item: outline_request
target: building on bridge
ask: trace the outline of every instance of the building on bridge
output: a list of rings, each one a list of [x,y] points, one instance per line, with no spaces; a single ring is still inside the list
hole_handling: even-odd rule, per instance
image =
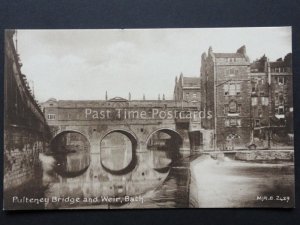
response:
[[[85,136],[90,142],[92,151],[98,151],[100,147],[100,143],[103,138],[112,132],[118,132],[122,133],[128,137],[136,147],[138,151],[142,151],[146,150],[150,139],[155,136],[158,131],[166,134],[173,138],[173,143],[179,143],[180,153],[189,152],[196,149],[212,149],[212,144],[210,132],[203,130],[198,126],[199,120],[190,118],[188,115],[194,115],[199,116],[199,102],[179,102],[172,100],[129,100],[117,97],[107,100],[57,100],[52,98],[42,104],[44,114],[50,127],[54,138],[61,133],[66,132],[77,132]]]
[[[181,101],[190,102],[195,105],[199,105],[200,101],[200,97],[201,93],[200,88],[200,78],[198,77],[184,77],[182,73],[181,73],[178,80],[176,76],[175,82],[174,93],[174,100],[178,102],[183,102]]]

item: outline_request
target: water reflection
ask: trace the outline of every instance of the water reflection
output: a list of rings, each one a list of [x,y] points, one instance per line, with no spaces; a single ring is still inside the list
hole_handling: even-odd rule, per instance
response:
[[[41,157],[45,171],[43,176],[44,186],[48,186],[44,196],[50,198],[53,196],[65,198],[86,198],[115,197],[135,196],[142,195],[159,187],[165,180],[169,174],[170,168],[164,161],[161,165],[161,160],[157,160],[161,157],[161,152],[157,154],[153,151],[137,154],[137,165],[130,173],[122,175],[115,175],[108,172],[101,166],[100,158],[100,154],[93,154],[69,153],[65,155],[58,154],[45,156]],[[94,205],[98,208],[105,207],[110,207],[111,204],[106,202],[80,202],[72,205],[68,202],[50,202],[44,207],[51,208],[89,207]],[[163,168],[165,170],[156,170]],[[70,176],[70,174],[74,175],[78,176]]]
[[[40,154],[43,170],[42,187],[44,198],[80,198],[79,202],[73,203],[69,201],[47,202],[44,207],[49,209],[62,208],[156,208],[163,207],[167,208],[176,207],[182,208],[187,207],[283,207],[291,206],[294,197],[293,186],[293,163],[248,163],[225,158],[225,160],[215,160],[207,156],[201,156],[190,164],[192,158],[186,157],[178,157],[179,145],[175,146],[171,135],[156,133],[148,143],[148,150],[144,152],[135,152],[136,144],[126,135],[120,134],[108,136],[101,145],[101,150],[96,153],[90,153],[89,149],[77,147],[73,150],[70,146],[68,151],[58,151],[53,148],[51,154]],[[290,196],[291,200],[287,205],[281,202],[265,202],[257,201],[257,196],[271,195],[274,194]],[[138,196],[144,198],[143,202],[125,202],[126,196]],[[74,143],[64,138],[62,143],[75,146],[78,139],[73,137]],[[100,201],[104,198],[118,198],[122,201]],[[127,169],[129,165],[135,165],[124,173],[114,173],[115,171]],[[92,152],[97,152],[94,148]]]
[[[130,172],[134,167],[136,163],[135,152],[135,145],[125,134],[117,132],[113,132],[104,137],[101,142],[100,147],[100,156],[101,162],[104,168],[111,173],[122,174]]]
[[[90,146],[89,142],[85,136],[80,133],[73,131],[64,131],[55,137],[52,141],[50,147],[52,152],[60,153],[64,153],[81,152],[88,153],[90,150]]]
[[[56,173],[55,168],[58,162],[54,156],[44,156],[40,158],[43,163],[43,183],[46,188],[44,196],[50,198],[54,196],[66,198],[96,198],[107,197],[124,198],[128,196],[143,196],[144,202],[117,203],[105,202],[83,202],[72,204],[65,202],[54,202],[46,204],[45,208],[157,208],[163,207],[168,208],[177,207],[181,208],[190,207],[289,207],[293,205],[294,194],[293,185],[294,179],[292,162],[251,163],[232,160],[227,158],[223,161],[201,156],[190,164],[191,157],[181,158],[173,163],[166,157],[167,153],[157,150],[151,150],[144,153],[137,153],[137,165],[130,173],[122,175],[115,175],[108,172],[101,166],[99,154],[91,154],[88,168],[81,174],[75,177],[67,177]],[[271,195],[291,196],[288,203],[283,202],[257,201],[257,196],[268,196]],[[77,161],[65,160],[65,164]],[[70,165],[66,168],[75,168]]]
[[[75,132],[61,134],[52,142],[50,154],[40,156],[43,168],[43,186],[46,187],[44,194],[46,198],[50,198],[55,197],[64,199],[67,198],[80,198],[81,200],[75,204],[63,201],[52,202],[46,203],[45,208],[59,208],[94,207],[98,208],[119,207],[124,204],[124,201],[114,202],[99,201],[99,199],[106,198],[118,198],[122,199],[128,196],[149,196],[159,187],[170,187],[166,183],[176,184],[180,177],[175,177],[172,171],[173,176],[169,176],[174,153],[178,153],[179,146],[174,147],[175,142],[170,135],[158,132],[153,135],[148,144],[148,150],[143,152],[136,152],[137,145],[136,140],[127,133],[120,131],[115,131],[106,135],[101,141],[99,150],[94,149],[90,152],[88,140],[80,134]],[[139,207],[145,207],[143,202],[139,202]],[[172,199],[176,198],[175,193],[172,193]],[[182,179],[187,180],[187,176],[185,174]],[[83,201],[83,199],[89,199],[92,201]],[[185,184],[185,188],[189,185]],[[148,203],[152,201],[148,199]],[[133,203],[129,203],[127,207]]]
[[[176,160],[179,156],[179,149],[182,145],[182,139],[179,134],[175,132],[170,130],[166,130],[162,129],[152,134],[147,143],[147,149],[151,151],[154,151],[157,155],[161,156],[155,160],[161,160],[161,163],[169,164],[169,159]]]
[[[90,164],[90,155],[89,153],[81,152],[75,152],[71,153],[67,153],[53,154],[54,159],[56,163],[55,164],[54,171],[63,177],[74,177],[78,176],[82,174],[86,171]]]

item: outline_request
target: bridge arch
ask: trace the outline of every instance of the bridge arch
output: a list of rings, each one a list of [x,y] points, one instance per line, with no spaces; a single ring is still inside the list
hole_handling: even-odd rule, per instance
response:
[[[55,147],[55,145],[59,144],[56,142],[60,140],[58,139],[64,135],[69,134],[77,134],[81,136],[84,141],[86,141],[87,145],[86,148],[87,146],[87,152],[91,151],[90,150],[90,142],[88,137],[83,133],[77,130],[66,130],[62,131],[56,134],[51,140],[49,145],[52,152]]]
[[[117,129],[113,129],[109,130],[103,135],[101,137],[100,144],[102,140],[108,135],[112,133],[117,132],[123,134],[128,137],[128,138],[134,142],[138,143],[138,139],[136,135],[133,131],[124,129],[119,129],[119,128]]]
[[[160,154],[163,153],[164,156],[172,160],[174,160],[179,157],[180,153],[180,148],[182,148],[184,140],[184,137],[177,131],[173,129],[167,128],[159,128],[149,134],[146,140],[147,151],[148,149],[152,152],[154,151]],[[167,134],[170,137],[164,137],[161,133]]]
[[[136,134],[131,131],[123,129],[112,129],[114,130],[110,130],[103,135],[100,140],[100,158],[101,166],[108,172],[112,174],[119,175],[126,174],[130,172],[136,167],[137,163],[137,158],[136,153],[138,146],[138,140]],[[125,154],[129,152],[130,158],[128,161],[127,157],[123,159],[123,166],[119,165],[116,169],[114,165],[113,167],[114,162],[112,162],[118,158],[115,156],[110,156],[114,154],[113,151],[113,146],[104,142],[107,137],[109,141],[110,136],[114,135],[115,134],[122,134],[116,137],[116,135],[114,138],[127,142],[127,145],[123,144],[125,145],[121,146],[126,148],[124,149],[115,149],[115,151],[119,151],[119,153],[122,153],[122,151],[126,151]],[[128,145],[128,141],[130,141],[131,145],[129,147]],[[109,152],[111,153],[106,153]]]
[[[50,148],[52,155],[55,160],[54,168],[55,172],[63,177],[74,177],[78,176],[82,174],[87,170],[90,165],[90,143],[87,137],[82,133],[77,131],[71,130],[66,130],[59,133],[51,140],[50,144]]]
[[[169,128],[160,128],[155,130],[149,134],[146,140],[146,144],[148,143],[150,139],[153,135],[154,134],[158,132],[162,132],[174,137],[175,135],[176,137],[181,139],[182,142],[184,138],[182,136],[179,132],[173,129]]]

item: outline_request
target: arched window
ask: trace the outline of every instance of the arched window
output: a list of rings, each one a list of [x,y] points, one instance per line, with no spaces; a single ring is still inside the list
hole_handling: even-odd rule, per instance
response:
[[[237,103],[234,101],[230,101],[229,106],[229,113],[237,113]]]

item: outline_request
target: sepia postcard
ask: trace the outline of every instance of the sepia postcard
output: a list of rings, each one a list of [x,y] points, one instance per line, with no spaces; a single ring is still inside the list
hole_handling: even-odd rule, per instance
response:
[[[293,208],[295,199],[294,165],[293,89],[292,44],[292,27],[242,27],[234,28],[124,29],[22,30],[15,29],[5,30],[4,105],[4,194],[4,210],[101,209],[186,208]]]

